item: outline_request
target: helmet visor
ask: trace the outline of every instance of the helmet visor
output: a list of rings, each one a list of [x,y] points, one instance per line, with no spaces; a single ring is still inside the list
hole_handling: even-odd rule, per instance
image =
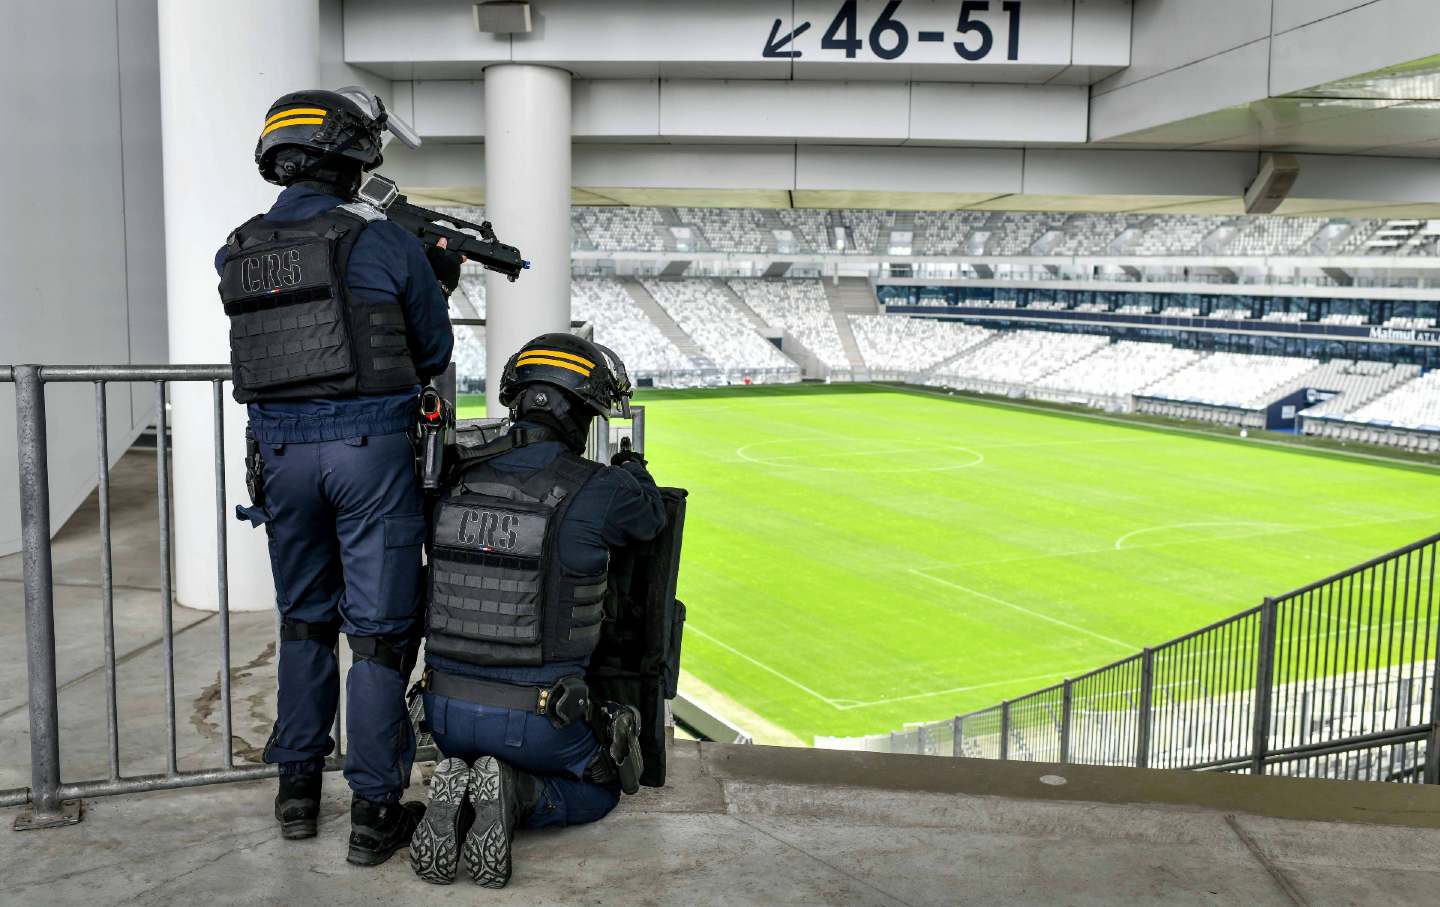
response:
[[[611,396],[610,417],[631,418],[630,401],[633,390],[628,373],[622,360],[609,348],[595,343],[605,360],[611,374],[614,378]]]
[[[337,93],[356,103],[384,128],[410,149],[415,149],[421,146],[421,139],[411,126],[402,119],[386,109],[380,98],[362,86],[347,86],[337,90]]]

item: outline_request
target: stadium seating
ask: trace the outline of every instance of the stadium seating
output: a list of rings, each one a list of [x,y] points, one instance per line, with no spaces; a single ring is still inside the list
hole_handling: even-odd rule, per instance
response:
[[[1306,417],[1341,416],[1353,412],[1369,402],[1417,376],[1420,370],[1416,365],[1400,365],[1380,362],[1337,359],[1301,377],[1306,386],[1322,390],[1339,392],[1336,396],[1303,410],[1301,414]]]
[[[462,277],[459,288],[468,302],[475,312],[474,316],[464,316],[465,317],[486,318],[486,293],[484,279],[480,277],[467,275]],[[463,316],[463,312],[454,313]],[[454,304],[452,300],[452,309]]]
[[[664,221],[657,209],[650,207],[582,207],[575,209],[586,232],[598,249],[608,251],[661,251],[665,247],[659,231],[664,228]]]
[[[595,341],[614,350],[624,362],[633,380],[643,377],[653,378],[657,385],[670,384],[671,380],[696,371],[698,367],[671,342],[628,295],[619,281],[605,278],[574,278],[571,284],[572,319],[593,323]]]
[[[1037,381],[1037,390],[1099,398],[1114,398],[1128,396],[1168,375],[1195,363],[1203,354],[1195,351],[1179,349],[1166,344],[1130,341],[1120,341],[1102,347],[1092,355],[1087,356]]]
[[[953,211],[918,211],[914,216],[916,254],[930,255],[952,255],[961,252],[969,232],[984,223],[989,216],[989,212]]]
[[[1409,316],[1388,318],[1384,323],[1385,327],[1405,329],[1432,329],[1436,327],[1435,319]]]
[[[676,209],[676,215],[682,223],[695,225],[705,237],[713,251],[766,252],[775,247],[775,237],[767,230],[765,218],[759,210],[744,208],[699,208],[681,207]]]
[[[829,226],[828,212],[815,209],[780,209],[775,212],[779,220],[793,231],[795,238],[804,246],[809,247],[804,251],[823,252],[835,252],[835,241]]]
[[[1139,256],[1196,254],[1203,240],[1220,225],[1220,219],[1193,215],[1173,215],[1152,218],[1131,237],[1122,237],[1113,253]]]
[[[753,329],[722,287],[713,281],[701,279],[666,280],[647,279],[642,282],[647,291],[731,381],[748,379],[756,383],[799,381],[799,367]]]
[[[1316,367],[1319,363],[1313,359],[1221,352],[1205,357],[1143,389],[1144,395],[1191,403],[1247,409],[1257,409],[1264,405],[1274,390]]]
[[[1366,321],[1366,316],[1359,313],[1331,313],[1321,317],[1320,322],[1326,324],[1355,325],[1363,325]]]
[[[985,390],[987,385],[1028,385],[1094,352],[1110,343],[1110,338],[1103,335],[1022,330],[1005,333],[993,341],[964,354],[936,370],[930,383],[952,387]]]
[[[889,315],[850,315],[849,321],[863,359],[872,372],[912,375],[918,374],[996,335],[985,329],[956,323]]]
[[[486,373],[486,343],[485,328],[476,326],[456,326],[454,330],[455,343],[452,360],[456,370],[457,389],[463,392],[477,392],[482,389]]]
[[[1435,370],[1413,379],[1353,412],[1346,418],[1350,421],[1368,423],[1434,432],[1440,432],[1440,370]]]
[[[690,247],[732,252],[774,251],[782,243],[775,230],[789,229],[788,251],[836,254],[835,227],[845,229],[844,255],[871,255],[889,252],[892,229],[910,233],[911,253],[926,256],[981,255],[1121,256],[1254,255],[1436,255],[1440,228],[1428,220],[1356,220],[1263,216],[1242,218],[1178,214],[1133,215],[1032,212],[948,211],[897,212],[871,209],[802,209],[605,207],[579,206],[572,208],[572,245],[577,250],[628,251],[661,251],[669,246],[667,226],[688,226],[706,241]],[[484,210],[472,207],[441,208],[473,222],[483,220]]]
[[[729,281],[729,286],[767,323],[788,332],[815,355],[829,369],[847,369],[850,364],[844,349],[823,288],[819,281],[806,279],[762,280],[737,280]]]
[[[1329,220],[1322,218],[1281,217],[1255,217],[1248,219],[1241,230],[1223,251],[1229,255],[1266,255],[1303,249]]]

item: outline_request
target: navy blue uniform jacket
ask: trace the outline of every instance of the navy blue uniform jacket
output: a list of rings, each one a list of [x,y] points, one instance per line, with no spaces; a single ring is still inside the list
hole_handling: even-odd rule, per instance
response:
[[[422,380],[441,374],[449,365],[454,342],[446,300],[418,239],[392,223],[379,220],[368,225],[355,243],[348,266],[347,285],[353,297],[360,300],[399,300],[404,313],[411,357]],[[327,441],[408,431],[416,420],[418,387],[407,393],[346,398],[258,403],[249,405],[249,422],[258,440],[271,444]],[[307,184],[284,188],[265,217],[278,222],[295,222],[318,216],[346,201]],[[222,246],[214,259],[219,273],[227,250]]]

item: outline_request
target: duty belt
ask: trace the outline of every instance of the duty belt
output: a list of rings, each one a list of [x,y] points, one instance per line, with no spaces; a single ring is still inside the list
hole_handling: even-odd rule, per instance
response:
[[[590,705],[587,685],[580,675],[564,676],[552,686],[544,687],[486,681],[427,669],[423,678],[424,688],[434,694],[486,706],[521,710],[546,717],[558,728],[562,728],[577,720],[588,718]]]

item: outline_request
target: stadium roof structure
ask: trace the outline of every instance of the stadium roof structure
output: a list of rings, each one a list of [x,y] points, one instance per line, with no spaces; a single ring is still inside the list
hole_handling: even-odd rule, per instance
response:
[[[1422,0],[1165,3],[1123,0],[1032,0],[968,5],[958,19],[949,4],[727,2],[695,4],[536,2],[534,30],[527,34],[479,34],[468,4],[431,0],[398,9],[380,0],[353,0],[342,7],[343,62],[373,79],[430,142],[422,155],[395,148],[389,167],[417,196],[457,205],[484,201],[484,71],[497,63],[524,62],[565,69],[573,75],[573,201],[578,204],[753,206],[1239,214],[1264,152],[1298,154],[1300,175],[1279,214],[1386,218],[1440,216],[1440,178],[1430,162],[1440,155],[1440,58],[1431,38],[1440,27],[1440,6]]]

